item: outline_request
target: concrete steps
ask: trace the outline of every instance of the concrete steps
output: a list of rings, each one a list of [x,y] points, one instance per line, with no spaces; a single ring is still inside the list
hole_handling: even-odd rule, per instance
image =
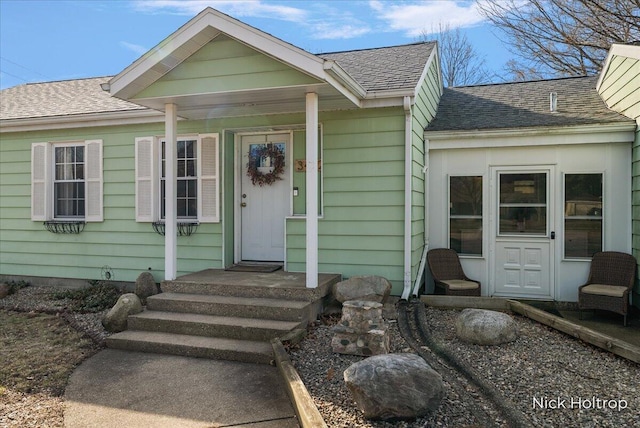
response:
[[[241,297],[217,295],[166,292],[147,298],[147,310],[216,315],[225,314],[238,317],[253,318],[262,318],[286,321],[303,321],[308,314],[309,302],[303,301],[250,297]]]
[[[166,312],[146,310],[142,313],[128,317],[128,329],[134,330],[172,333],[186,335],[216,337],[230,338],[246,340],[269,341],[274,338],[282,336],[292,330],[306,326],[306,322],[286,321],[266,319],[233,317],[214,315],[206,315],[194,313],[184,313]]]
[[[108,337],[107,343],[110,348],[144,352],[167,354],[202,358],[219,359],[252,363],[269,364],[273,358],[273,351],[269,342],[251,341],[222,338],[185,335],[168,333],[128,330]]]
[[[283,273],[273,274],[230,273],[210,270],[203,273],[191,274],[175,281],[162,282],[163,293],[148,298],[145,310],[128,318],[128,329],[107,338],[107,347],[128,350],[268,364],[273,358],[270,339],[284,336],[293,330],[306,327],[309,321],[315,320],[323,305],[323,300],[330,293],[332,284],[340,280],[340,275],[326,275],[317,289],[307,289],[299,284],[299,275]]]

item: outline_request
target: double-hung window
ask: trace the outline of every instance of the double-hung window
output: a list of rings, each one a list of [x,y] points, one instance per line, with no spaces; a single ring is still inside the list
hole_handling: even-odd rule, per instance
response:
[[[449,247],[460,254],[467,255],[481,256],[483,244],[483,207],[482,176],[450,176],[449,181]]]
[[[583,174],[565,174],[564,179],[564,258],[590,258],[595,253],[602,250],[603,232],[603,173],[585,173]]]
[[[103,220],[102,140],[87,140],[87,141],[63,143],[33,143],[32,151],[31,174],[32,178],[31,191],[31,218],[35,221],[77,221],[94,222]]]
[[[219,222],[219,177],[218,134],[202,134],[190,136],[179,136],[176,142],[176,155],[177,159],[176,182],[177,192],[175,201],[179,222],[189,222],[208,223]],[[163,138],[153,137],[140,137],[135,140],[136,189],[136,222],[164,222],[167,203],[165,195],[166,183],[166,145]]]

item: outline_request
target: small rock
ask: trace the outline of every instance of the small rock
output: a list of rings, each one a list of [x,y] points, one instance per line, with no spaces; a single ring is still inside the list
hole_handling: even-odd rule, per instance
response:
[[[121,296],[113,307],[109,311],[102,320],[102,324],[107,331],[114,332],[120,332],[126,330],[127,326],[127,317],[132,314],[140,313],[143,310],[141,302],[138,296],[133,293],[128,293]]]
[[[135,294],[141,299],[142,303],[146,303],[147,298],[153,295],[158,294],[159,290],[154,278],[152,274],[146,271],[141,273],[137,278],[135,284]]]
[[[344,380],[358,407],[363,411],[366,418],[373,419],[393,420],[398,419],[413,419],[437,410],[444,395],[444,387],[442,377],[420,357],[414,354],[388,354],[370,357],[354,364],[347,368],[344,373]]]
[[[384,303],[390,295],[392,285],[386,278],[378,276],[354,276],[346,280],[338,283],[334,287],[334,295],[337,300],[342,303],[351,300],[372,301],[380,303]]]
[[[457,319],[455,326],[457,336],[462,340],[471,343],[482,345],[498,345],[516,340],[517,336],[517,331],[515,322],[510,316],[504,313],[494,311],[479,309],[464,309]]]
[[[0,283],[0,299],[2,299],[9,295],[10,293],[10,288],[8,284],[4,283]]]

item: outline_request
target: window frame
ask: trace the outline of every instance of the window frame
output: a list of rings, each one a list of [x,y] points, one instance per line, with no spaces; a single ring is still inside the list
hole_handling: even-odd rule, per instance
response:
[[[518,169],[501,170],[497,172],[496,183],[496,192],[497,196],[496,201],[497,205],[495,223],[496,221],[496,237],[501,238],[542,238],[550,236],[551,226],[551,204],[552,180],[551,171],[547,170],[534,169],[530,170],[520,168]],[[502,190],[501,179],[502,175],[523,175],[526,174],[542,174],[545,178],[545,203],[501,203]],[[532,208],[545,207],[545,229],[544,233],[524,233],[502,232],[501,227],[501,208],[512,208],[517,206],[524,208]]]
[[[561,201],[562,217],[562,261],[574,262],[587,261],[592,260],[592,256],[580,257],[566,257],[566,222],[567,218],[566,211],[566,175],[601,175],[601,188],[602,192],[601,201],[601,214],[599,217],[601,224],[600,232],[601,234],[601,242],[600,251],[604,251],[605,243],[605,227],[606,199],[606,176],[605,171],[599,170],[598,171],[592,170],[591,171],[563,172],[562,175],[562,197]],[[598,216],[594,216],[596,219]]]
[[[485,250],[485,231],[486,227],[485,222],[485,214],[486,210],[485,201],[485,196],[486,192],[485,185],[485,174],[450,174],[447,176],[446,201],[447,212],[446,216],[447,222],[446,226],[447,234],[447,247],[452,249],[451,242],[451,220],[456,218],[461,219],[479,219],[481,226],[480,235],[481,237],[480,254],[466,253],[458,253],[459,257],[472,258],[483,258]],[[482,213],[479,215],[451,215],[452,203],[451,198],[452,194],[451,189],[451,178],[460,178],[461,177],[479,178],[481,193],[480,204]]]
[[[85,151],[85,144],[76,142],[67,142],[69,143],[52,144],[52,156],[51,160],[52,168],[51,176],[52,196],[52,208],[53,212],[52,216],[52,220],[61,221],[77,221],[84,220],[86,216],[86,185],[85,170],[86,166]],[[58,196],[57,185],[63,183],[82,183],[82,195],[83,215],[63,215],[57,214],[59,197]],[[61,164],[58,164],[56,152],[60,149],[73,148],[77,149],[81,147],[83,152],[82,171],[82,179],[58,179],[57,176],[58,165],[75,165],[74,168],[79,164],[75,162],[72,164],[65,162]]]
[[[198,221],[201,193],[199,186],[200,171],[198,157],[200,150],[199,148],[201,143],[198,135],[186,135],[176,137],[176,150],[178,150],[177,146],[179,142],[185,142],[192,141],[195,143],[194,158],[184,158],[185,162],[192,159],[195,163],[195,176],[178,176],[176,170],[176,179],[179,185],[180,181],[195,182],[196,190],[196,195],[195,199],[196,205],[196,215],[192,216],[182,216],[178,214],[177,219],[179,223],[183,222],[186,223]],[[158,161],[159,163],[159,178],[158,189],[160,193],[158,197],[158,214],[159,212],[158,222],[165,222],[165,213],[163,212],[165,207],[165,194],[163,186],[166,180],[164,176],[165,166],[165,156],[164,147],[166,143],[166,137],[158,137],[159,151]],[[180,198],[176,191],[176,200],[177,206]],[[175,154],[178,162],[181,160]],[[185,170],[187,169],[185,164]]]
[[[219,133],[209,133],[205,134],[183,134],[177,136],[176,141],[194,140],[197,142],[195,155],[196,159],[196,165],[197,217],[182,217],[178,219],[178,223],[183,224],[219,223],[221,219],[221,189],[220,152],[221,146]],[[165,136],[135,137],[135,222],[160,224],[165,222],[161,215],[162,146]]]
[[[32,143],[31,148],[31,220],[49,222],[103,222],[103,139],[94,140],[84,140]],[[68,147],[79,147],[83,146],[83,155],[84,211],[84,216],[56,216],[56,197],[55,184],[61,181],[56,179],[56,162],[55,153],[57,148]]]

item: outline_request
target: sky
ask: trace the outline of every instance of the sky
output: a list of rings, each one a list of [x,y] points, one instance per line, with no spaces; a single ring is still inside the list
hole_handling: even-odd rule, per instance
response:
[[[442,24],[461,29],[467,36],[480,56],[484,57],[490,70],[503,75],[504,65],[511,57],[498,34],[477,11],[475,1],[432,0],[372,0],[368,1],[344,0],[310,1],[266,0],[0,0],[0,90],[25,83],[109,76],[117,74],[208,6],[212,7],[237,19],[312,53],[332,52],[412,43],[429,37],[428,33]]]

